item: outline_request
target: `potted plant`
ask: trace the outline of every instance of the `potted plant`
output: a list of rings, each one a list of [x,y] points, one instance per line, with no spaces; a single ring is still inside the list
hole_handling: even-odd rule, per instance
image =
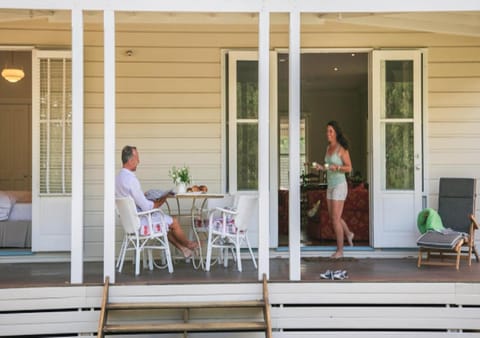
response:
[[[179,193],[185,193],[186,191],[187,185],[191,183],[191,176],[189,170],[189,168],[184,165],[184,166],[180,168],[176,168],[174,165],[169,171],[169,176],[172,178],[173,182],[176,186],[176,192]]]

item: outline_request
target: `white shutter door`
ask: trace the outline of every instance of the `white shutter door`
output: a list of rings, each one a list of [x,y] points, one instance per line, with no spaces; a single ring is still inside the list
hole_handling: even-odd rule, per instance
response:
[[[33,204],[32,221],[32,251],[70,251],[70,245],[71,185],[71,57],[70,52],[58,51],[34,51],[33,56],[33,117],[33,170],[32,199]]]

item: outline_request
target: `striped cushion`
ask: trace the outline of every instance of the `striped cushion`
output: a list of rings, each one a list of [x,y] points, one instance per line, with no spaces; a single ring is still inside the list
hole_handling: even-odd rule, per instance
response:
[[[444,249],[451,249],[455,247],[459,240],[460,240],[466,236],[466,234],[448,229],[444,231],[428,231],[417,239],[417,245],[422,247]]]

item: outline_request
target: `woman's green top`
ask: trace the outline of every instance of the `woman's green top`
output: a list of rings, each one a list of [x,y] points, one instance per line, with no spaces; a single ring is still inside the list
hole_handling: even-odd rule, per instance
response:
[[[327,173],[327,178],[328,188],[333,188],[338,185],[342,183],[346,182],[346,178],[345,173],[344,173],[340,171],[334,171],[328,170]],[[334,151],[334,153],[330,155],[329,156],[327,151],[325,157],[325,163],[329,165],[329,166],[333,164],[333,165],[342,166],[344,165],[343,161],[339,155],[338,153],[339,147]]]

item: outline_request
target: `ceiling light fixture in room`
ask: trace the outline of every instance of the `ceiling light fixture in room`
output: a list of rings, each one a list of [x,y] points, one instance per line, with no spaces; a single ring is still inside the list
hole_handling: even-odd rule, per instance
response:
[[[1,74],[3,78],[12,83],[14,83],[20,81],[25,75],[23,70],[14,66],[14,61],[13,52],[10,52],[11,56],[11,63],[9,66],[8,63],[2,71]]]

